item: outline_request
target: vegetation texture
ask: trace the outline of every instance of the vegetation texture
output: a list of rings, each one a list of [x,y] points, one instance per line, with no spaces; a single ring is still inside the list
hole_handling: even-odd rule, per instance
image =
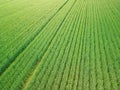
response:
[[[120,0],[0,0],[0,90],[120,90]]]

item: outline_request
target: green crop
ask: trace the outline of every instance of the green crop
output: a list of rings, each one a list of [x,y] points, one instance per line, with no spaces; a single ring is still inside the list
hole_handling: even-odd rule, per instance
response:
[[[0,90],[120,90],[120,0],[0,0]]]

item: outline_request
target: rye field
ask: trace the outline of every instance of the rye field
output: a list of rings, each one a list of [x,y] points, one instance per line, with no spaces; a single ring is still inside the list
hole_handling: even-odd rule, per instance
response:
[[[0,90],[120,90],[120,0],[0,0]]]

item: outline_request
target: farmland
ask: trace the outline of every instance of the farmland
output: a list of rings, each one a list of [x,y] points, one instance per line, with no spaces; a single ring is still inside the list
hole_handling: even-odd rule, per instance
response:
[[[0,0],[0,90],[120,90],[120,0]]]

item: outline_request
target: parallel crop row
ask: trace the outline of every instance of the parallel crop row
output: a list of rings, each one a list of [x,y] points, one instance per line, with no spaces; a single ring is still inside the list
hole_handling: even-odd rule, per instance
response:
[[[61,90],[120,90],[120,17],[120,0],[23,0],[18,2],[17,4],[17,0],[8,1],[0,1],[0,12],[4,12],[0,16],[1,17],[0,26],[0,90]],[[3,10],[5,9],[9,9],[8,13]],[[12,8],[14,3],[17,8]],[[25,8],[23,11],[21,7]],[[29,4],[23,4],[27,2]]]

